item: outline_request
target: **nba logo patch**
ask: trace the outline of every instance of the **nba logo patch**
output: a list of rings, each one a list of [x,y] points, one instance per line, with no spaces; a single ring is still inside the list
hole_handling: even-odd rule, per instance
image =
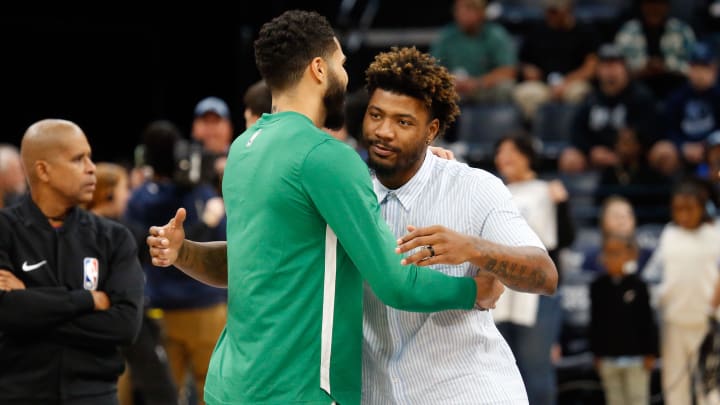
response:
[[[83,266],[84,272],[83,285],[84,289],[89,290],[96,290],[98,286],[99,272],[99,264],[98,259],[94,258],[87,257],[83,259]]]

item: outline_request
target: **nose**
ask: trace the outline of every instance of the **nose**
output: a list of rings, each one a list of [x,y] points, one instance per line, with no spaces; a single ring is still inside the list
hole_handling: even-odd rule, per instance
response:
[[[96,167],[96,166],[92,160],[91,158],[87,157],[86,160],[86,171],[89,173],[95,173]]]
[[[394,133],[392,129],[391,123],[389,119],[382,119],[376,127],[374,132],[377,137],[386,140],[394,138]]]

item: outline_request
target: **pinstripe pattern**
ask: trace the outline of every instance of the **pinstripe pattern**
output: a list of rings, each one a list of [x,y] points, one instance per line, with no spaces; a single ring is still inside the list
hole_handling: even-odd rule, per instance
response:
[[[527,397],[513,354],[495,326],[490,311],[450,311],[428,314],[400,311],[384,306],[366,284],[364,299],[363,404],[527,404]],[[498,243],[517,246],[544,246],[513,205],[511,194],[498,178],[489,173],[458,162],[440,159],[428,153],[420,170],[408,183],[396,190],[389,190],[375,180],[375,189],[385,218],[396,236],[405,234],[406,225],[425,226],[441,224],[462,233],[473,234]],[[473,275],[478,269],[468,264],[454,266],[440,265],[433,267],[451,276]]]

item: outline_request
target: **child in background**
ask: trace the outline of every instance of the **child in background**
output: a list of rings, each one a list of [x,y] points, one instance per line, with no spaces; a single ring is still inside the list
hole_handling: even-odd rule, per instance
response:
[[[672,193],[671,204],[672,221],[663,230],[656,253],[663,267],[662,280],[659,291],[659,304],[662,318],[661,330],[662,384],[665,405],[687,405],[692,403],[692,376],[699,347],[708,330],[708,317],[716,312],[720,301],[719,265],[720,261],[720,231],[714,225],[707,211],[708,191],[699,181],[685,181],[678,184]]]
[[[603,385],[607,405],[640,404],[649,404],[650,374],[654,366],[658,348],[657,328],[646,283],[634,271],[638,259],[639,249],[633,235],[614,233],[604,233],[600,258],[608,272],[600,274],[591,284],[590,293],[591,300],[590,337],[590,346],[595,358],[595,364]]]

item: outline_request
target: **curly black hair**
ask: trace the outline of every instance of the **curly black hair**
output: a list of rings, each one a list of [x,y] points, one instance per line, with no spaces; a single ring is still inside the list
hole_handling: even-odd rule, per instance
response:
[[[337,48],[334,40],[335,34],[328,20],[323,16],[314,11],[290,10],[271,20],[262,26],[254,43],[256,64],[261,75],[271,89],[283,90],[299,81],[307,65],[317,56],[329,58]]]
[[[447,129],[453,123],[460,112],[458,105],[459,97],[454,87],[452,76],[446,68],[438,63],[436,59],[429,54],[421,52],[415,47],[392,47],[390,51],[381,53],[377,55],[366,71],[366,86],[368,94],[372,94],[378,88],[422,100],[432,117],[439,120],[439,135],[444,134]]]

